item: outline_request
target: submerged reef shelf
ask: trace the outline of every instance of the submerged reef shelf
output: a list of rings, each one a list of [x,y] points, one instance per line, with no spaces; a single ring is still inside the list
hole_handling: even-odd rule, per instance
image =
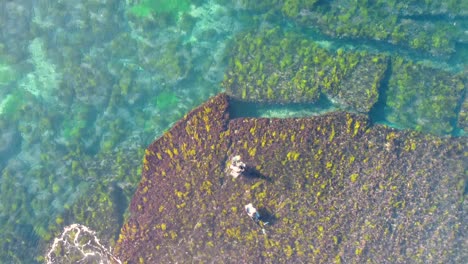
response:
[[[230,98],[225,94],[219,94],[192,111],[148,147],[144,158],[142,178],[130,206],[131,215],[122,228],[115,252],[124,263],[177,263],[188,261],[226,263],[272,263],[305,262],[311,263],[416,262],[458,263],[467,256],[463,249],[467,246],[462,235],[465,231],[466,205],[464,199],[467,141],[463,138],[442,138],[406,130],[401,131],[383,126],[371,126],[366,116],[342,112],[336,112],[309,118],[229,118]],[[229,159],[238,154],[248,167],[248,173],[236,179],[225,172]],[[244,205],[253,203],[269,222],[264,231],[244,213]]]
[[[467,44],[466,30],[467,28],[466,19],[468,12],[468,5],[466,1],[459,0],[449,1],[432,0],[426,1],[379,0],[371,1],[360,1],[338,0],[323,1],[311,0],[304,1],[294,0],[270,0],[258,2],[253,0],[246,0],[242,2],[242,9],[276,15],[269,15],[275,17],[279,14],[298,26],[305,28],[313,28],[333,38],[344,38],[360,40],[368,39],[383,43],[389,43],[434,56],[447,58],[454,55],[457,51],[457,44]]]
[[[387,56],[382,54],[370,54],[366,52],[346,52],[342,49],[333,52],[322,46],[317,42],[305,38],[298,34],[289,32],[283,33],[278,27],[260,32],[250,32],[239,36],[235,44],[223,84],[229,94],[242,100],[272,103],[315,103],[323,93],[343,106],[362,112],[368,112],[378,99],[378,91],[381,81],[387,68],[388,60]]]
[[[439,135],[456,134],[458,130],[464,128],[463,118],[464,108],[459,107],[462,103],[467,86],[466,70],[458,73],[434,68],[421,62],[409,60],[397,55],[340,49],[333,50],[318,42],[293,32],[282,31],[279,27],[265,30],[255,31],[240,34],[234,43],[229,64],[223,83],[227,93],[233,97],[246,102],[278,103],[283,104],[292,103],[315,104],[322,95],[329,99],[338,108],[368,114],[374,119],[376,111],[384,119],[398,127],[409,128]]]

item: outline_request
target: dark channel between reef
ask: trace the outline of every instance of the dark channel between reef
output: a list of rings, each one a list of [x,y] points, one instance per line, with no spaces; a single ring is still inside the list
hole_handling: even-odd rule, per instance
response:
[[[376,263],[460,263],[466,255],[466,227],[463,223],[467,210],[464,198],[467,141],[462,138],[443,138],[406,130],[402,131],[378,125],[373,127],[364,115],[339,112],[308,118],[271,119],[263,118],[229,118],[230,98],[225,94],[219,94],[188,114],[146,149],[142,179],[131,202],[131,215],[123,227],[116,248],[116,253],[121,260],[128,263],[268,263],[362,263],[369,261]],[[240,155],[248,167],[261,177],[241,177],[234,179],[225,172],[227,160],[234,155]],[[244,204],[252,204],[269,217],[270,223],[263,232],[244,212]]]

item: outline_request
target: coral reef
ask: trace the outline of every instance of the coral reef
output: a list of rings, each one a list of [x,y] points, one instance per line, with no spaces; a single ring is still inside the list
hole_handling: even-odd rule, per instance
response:
[[[367,118],[361,115],[339,112],[304,119],[229,118],[230,99],[224,94],[220,94],[191,112],[147,148],[143,162],[143,176],[131,203],[131,216],[121,230],[115,253],[123,263],[182,262],[269,263],[306,262],[323,263],[338,262],[458,262],[466,256],[461,247],[463,222],[467,212],[463,210],[467,163],[464,153],[467,147],[466,139],[442,138],[409,131],[400,131],[383,126],[371,127]],[[247,170],[237,180],[225,172],[229,158],[240,154]],[[263,232],[244,211],[243,206],[251,202],[261,214],[269,217]]]

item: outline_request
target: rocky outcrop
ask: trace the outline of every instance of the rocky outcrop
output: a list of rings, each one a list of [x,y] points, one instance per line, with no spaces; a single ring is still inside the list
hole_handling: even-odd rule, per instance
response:
[[[115,250],[120,259],[129,263],[178,262],[263,263],[310,262],[320,263],[339,262],[363,262],[370,260],[377,262],[458,262],[464,257],[462,232],[464,219],[463,200],[467,159],[462,152],[467,148],[465,139],[443,138],[379,126],[371,127],[366,117],[343,112],[332,113],[321,116],[301,119],[229,118],[230,98],[221,93],[190,113],[146,150],[142,180],[131,202],[131,216],[123,227]],[[231,158],[239,154],[247,167],[243,175],[235,179],[225,171]],[[260,227],[244,212],[244,206],[250,203],[257,208],[267,225]]]

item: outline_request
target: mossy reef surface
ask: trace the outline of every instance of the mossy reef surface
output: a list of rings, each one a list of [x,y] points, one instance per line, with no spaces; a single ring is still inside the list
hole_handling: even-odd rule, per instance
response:
[[[464,197],[467,163],[466,157],[467,141],[463,138],[441,138],[412,131],[401,131],[383,126],[371,126],[366,116],[342,112],[337,112],[315,117],[282,119],[252,118],[229,118],[230,97],[221,93],[188,114],[146,149],[142,179],[131,203],[131,215],[122,228],[115,252],[124,263],[288,263],[462,263],[468,256],[466,238],[466,204]],[[240,155],[247,166],[246,174],[236,179],[224,172],[233,155]],[[264,231],[244,213],[244,205],[252,203],[259,211],[264,220],[269,222]]]
[[[368,114],[391,123],[398,127],[408,128],[440,135],[452,134],[459,129],[466,129],[466,105],[463,100],[467,85],[467,70],[456,72],[450,71],[399,56],[380,52],[339,48],[335,49],[329,44],[317,41],[296,32],[288,32],[277,27],[266,30],[255,31],[239,34],[234,42],[223,85],[229,95],[243,101],[280,104],[295,103],[317,103],[323,94],[339,108],[356,112]]]

